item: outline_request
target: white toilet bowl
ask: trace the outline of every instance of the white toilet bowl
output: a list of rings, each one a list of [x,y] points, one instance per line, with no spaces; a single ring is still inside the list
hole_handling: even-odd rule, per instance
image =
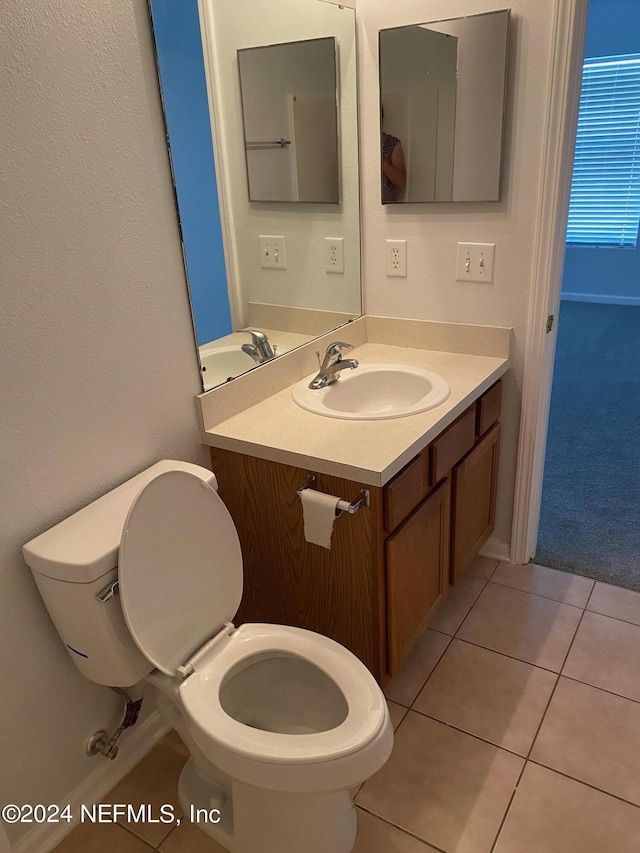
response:
[[[366,667],[341,645],[312,632],[277,625],[243,624],[217,653],[179,687],[180,699],[193,736],[203,753],[229,776],[259,787],[280,791],[335,791],[361,783],[380,767],[379,740],[387,740],[388,713],[385,700]]]
[[[44,599],[74,662],[90,679],[115,686],[129,686],[144,677],[159,693],[158,709],[183,738],[192,755],[180,778],[180,800],[186,811],[220,809],[220,822],[199,822],[201,828],[236,853],[349,853],[356,839],[356,815],[347,789],[364,781],[385,763],[392,749],[393,735],[385,699],[369,671],[354,655],[334,641],[309,631],[279,625],[245,624],[236,629],[229,621],[239,606],[242,590],[242,563],[236,529],[216,490],[217,484],[211,472],[192,464],[161,462],[23,547]]]

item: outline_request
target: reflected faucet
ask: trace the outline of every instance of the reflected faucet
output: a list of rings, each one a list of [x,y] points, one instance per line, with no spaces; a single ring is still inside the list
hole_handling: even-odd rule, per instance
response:
[[[276,348],[271,346],[266,334],[257,330],[239,330],[242,332],[251,335],[252,343],[243,344],[240,349],[252,358],[258,365],[274,358],[276,354]]]
[[[324,359],[318,373],[309,384],[309,388],[315,390],[323,388],[336,382],[341,371],[347,368],[354,369],[360,365],[356,359],[342,359],[342,350],[353,349],[353,345],[343,342],[333,342],[327,347]]]

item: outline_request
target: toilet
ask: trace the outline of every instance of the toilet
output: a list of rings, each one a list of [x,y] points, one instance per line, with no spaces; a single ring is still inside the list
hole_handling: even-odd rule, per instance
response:
[[[219,815],[219,821],[200,820],[197,825],[233,853],[345,853],[354,847],[357,824],[349,789],[362,783],[382,766],[391,753],[393,735],[386,702],[371,673],[354,655],[333,640],[307,630],[274,624],[231,624],[242,597],[242,556],[234,522],[217,492],[216,475],[197,465],[164,459],[24,545],[23,552],[54,623],[74,663],[87,678],[104,686],[129,687],[143,680],[151,687],[161,716],[181,735],[191,754],[179,780],[179,802],[188,814]]]

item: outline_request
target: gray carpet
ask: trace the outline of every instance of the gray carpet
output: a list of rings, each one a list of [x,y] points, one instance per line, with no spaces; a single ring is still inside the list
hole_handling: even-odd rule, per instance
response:
[[[545,467],[539,536],[535,562],[635,590],[640,592],[640,307],[571,302],[561,302]]]

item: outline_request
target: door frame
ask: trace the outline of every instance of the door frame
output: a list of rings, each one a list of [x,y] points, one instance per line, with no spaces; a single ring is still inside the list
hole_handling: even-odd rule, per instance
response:
[[[531,297],[523,378],[523,394],[517,465],[510,556],[511,563],[527,563],[534,555],[537,542],[557,327],[557,316],[560,302],[568,211],[586,31],[588,0],[553,0],[553,59],[546,112],[542,168],[539,187]],[[554,319],[551,331],[547,331],[548,318],[553,315]]]

